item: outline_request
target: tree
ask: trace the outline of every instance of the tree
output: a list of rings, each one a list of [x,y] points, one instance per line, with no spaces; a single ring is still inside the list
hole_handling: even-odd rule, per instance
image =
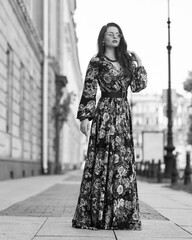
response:
[[[189,137],[187,138],[188,144],[192,145],[192,115],[191,111],[192,107],[192,98],[191,100],[191,105],[189,107],[189,130],[187,136]],[[191,93],[192,94],[192,71],[190,71],[189,74],[188,78],[186,80],[183,84],[184,90]],[[192,97],[192,95],[190,96]]]
[[[191,92],[192,94],[192,71],[190,71],[189,74],[189,76],[183,84],[184,90],[188,92]]]

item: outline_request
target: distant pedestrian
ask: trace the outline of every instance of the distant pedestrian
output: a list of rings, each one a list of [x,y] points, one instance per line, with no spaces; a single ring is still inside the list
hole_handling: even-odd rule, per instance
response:
[[[76,228],[97,229],[119,229],[140,230],[141,228],[136,177],[135,162],[130,109],[127,97],[127,90],[130,85],[132,92],[138,92],[146,87],[147,81],[147,75],[140,58],[135,52],[131,52],[127,50],[127,45],[120,27],[114,23],[109,23],[103,26],[99,34],[98,41],[98,53],[90,61],[87,69],[83,91],[79,106],[77,117],[81,122],[80,127],[81,130],[87,137],[89,129],[89,121],[92,120],[86,161],[81,184],[79,197],[75,213],[72,222],[72,226]],[[96,107],[97,83],[101,91],[101,96]]]

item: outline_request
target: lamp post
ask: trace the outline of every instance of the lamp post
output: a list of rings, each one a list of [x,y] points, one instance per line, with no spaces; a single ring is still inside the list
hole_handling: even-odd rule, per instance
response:
[[[165,159],[165,174],[164,172],[165,177],[171,177],[172,171],[172,166],[174,165],[174,161],[175,161],[173,153],[172,153],[175,148],[173,144],[172,129],[173,124],[172,121],[172,107],[171,88],[171,50],[172,48],[170,42],[170,22],[171,24],[170,17],[170,13],[169,0],[168,1],[168,22],[167,20],[168,28],[168,43],[167,47],[168,53],[168,82],[167,101],[167,115],[168,119],[167,138],[167,145],[165,148],[166,152]]]

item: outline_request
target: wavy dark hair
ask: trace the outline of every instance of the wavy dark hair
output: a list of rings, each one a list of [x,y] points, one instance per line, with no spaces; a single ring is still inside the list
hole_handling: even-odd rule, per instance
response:
[[[103,26],[100,31],[97,42],[98,47],[98,51],[97,56],[99,57],[104,55],[105,51],[105,45],[103,44],[104,36],[106,32],[109,27],[115,27],[117,28],[119,32],[122,36],[120,40],[119,46],[115,48],[115,51],[116,57],[119,62],[123,67],[126,70],[131,69],[131,66],[133,59],[128,53],[127,50],[127,44],[124,37],[123,33],[120,27],[115,23],[111,22],[106,25]]]

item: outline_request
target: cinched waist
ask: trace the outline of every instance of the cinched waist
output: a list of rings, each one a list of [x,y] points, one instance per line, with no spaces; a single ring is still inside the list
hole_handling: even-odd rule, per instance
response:
[[[101,92],[101,97],[105,97],[116,98],[127,98],[127,91],[117,91],[115,92]]]

